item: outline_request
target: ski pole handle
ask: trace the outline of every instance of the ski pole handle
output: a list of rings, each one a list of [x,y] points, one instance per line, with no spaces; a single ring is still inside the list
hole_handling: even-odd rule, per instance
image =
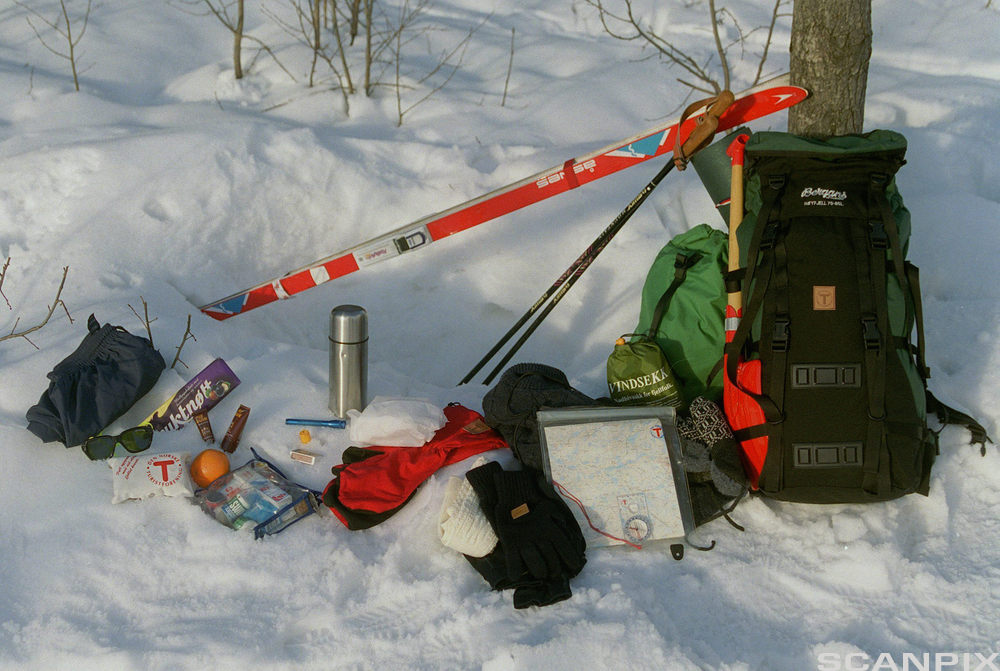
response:
[[[674,163],[679,170],[683,170],[692,155],[710,143],[719,125],[720,118],[733,103],[736,98],[731,91],[724,90],[715,97],[698,101],[688,106],[683,113],[677,126],[674,157]],[[685,141],[681,143],[681,135],[684,123],[693,112],[707,105],[707,109],[697,120],[696,124]]]

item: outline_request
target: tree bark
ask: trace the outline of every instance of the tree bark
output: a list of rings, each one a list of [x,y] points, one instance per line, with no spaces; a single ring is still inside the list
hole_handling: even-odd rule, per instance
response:
[[[789,110],[789,131],[799,135],[814,137],[860,133],[863,129],[865,96],[872,41],[871,0],[795,0],[790,45],[790,67],[791,83],[809,89],[810,97]]]

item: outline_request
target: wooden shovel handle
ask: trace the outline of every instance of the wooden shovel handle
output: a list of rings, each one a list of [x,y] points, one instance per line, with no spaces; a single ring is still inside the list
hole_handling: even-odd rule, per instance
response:
[[[739,269],[740,253],[737,232],[743,218],[744,204],[744,195],[743,172],[745,146],[749,136],[745,134],[741,134],[732,141],[726,153],[732,158],[731,179],[731,193],[729,210],[728,267],[729,272]],[[739,311],[742,307],[742,294],[739,290],[728,294],[728,305]]]

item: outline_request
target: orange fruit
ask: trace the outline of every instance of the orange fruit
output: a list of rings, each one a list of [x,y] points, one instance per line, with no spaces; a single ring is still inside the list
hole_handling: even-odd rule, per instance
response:
[[[191,463],[190,472],[193,480],[200,487],[206,487],[218,478],[230,471],[229,457],[222,451],[210,448],[203,451],[197,455]]]

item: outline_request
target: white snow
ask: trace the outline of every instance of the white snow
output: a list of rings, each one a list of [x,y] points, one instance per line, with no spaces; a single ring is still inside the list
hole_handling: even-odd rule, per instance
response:
[[[285,416],[327,416],[328,312],[341,303],[364,305],[370,318],[370,395],[424,397],[442,406],[455,400],[478,410],[487,386],[454,384],[635,196],[660,166],[647,163],[393,260],[222,323],[202,315],[195,307],[635,133],[678,111],[687,96],[676,71],[605,35],[591,10],[580,0],[435,0],[434,17],[448,31],[429,34],[443,47],[477,24],[463,67],[446,87],[396,124],[395,98],[386,89],[353,98],[346,116],[338,93],[306,90],[307,54],[249,2],[248,30],[271,46],[300,83],[295,83],[263,53],[240,82],[232,78],[229,34],[215,19],[180,11],[181,3],[120,0],[96,4],[80,45],[81,92],[74,92],[67,62],[44,48],[25,20],[25,7],[9,3],[0,12],[0,257],[10,259],[0,306],[2,332],[39,322],[53,299],[64,266],[70,267],[61,310],[30,339],[0,341],[0,670],[329,669],[704,669],[788,671],[831,668],[903,668],[904,660],[930,660],[942,668],[997,668],[1000,645],[1000,455],[994,446],[983,459],[961,428],[945,429],[929,495],[876,505],[807,506],[752,499],[735,512],[743,533],[718,520],[697,532],[718,547],[674,561],[665,548],[592,550],[567,602],[519,612],[436,537],[436,523],[447,477],[464,474],[467,462],[439,470],[397,516],[368,531],[350,532],[331,515],[315,516],[263,542],[228,530],[185,500],[165,497],[112,505],[110,469],[73,449],[42,443],[25,429],[24,414],[47,387],[46,373],[81,341],[89,313],[141,335],[145,328],[128,307],[149,304],[154,342],[170,364],[190,314],[192,332],[179,364],[116,427],[138,422],[213,358],[223,357],[243,382],[211,415],[218,436],[240,403],[253,408],[235,464],[248,460],[251,445],[304,484],[322,490],[347,443],[345,431],[313,429],[316,467],[290,461],[299,428],[283,425]],[[983,0],[876,1],[866,127],[896,129],[909,139],[908,162],[897,179],[915,221],[910,257],[921,268],[932,390],[980,419],[1000,438],[1000,284],[1000,165],[995,158],[1000,122],[1000,11]],[[723,227],[693,171],[668,177],[516,357],[555,365],[590,396],[604,394],[604,363],[616,337],[634,328],[645,271],[667,239],[704,221]],[[701,4],[669,3],[652,17],[703,59],[712,51]],[[154,450],[196,452],[203,448],[195,427],[155,437]],[[769,62],[775,72],[787,67],[787,23]],[[730,4],[751,22],[767,19],[761,8],[742,0]],[[506,104],[501,108],[512,27],[517,41]],[[756,131],[786,127],[781,113],[751,124]],[[29,6],[55,18],[58,1],[32,0]]]

